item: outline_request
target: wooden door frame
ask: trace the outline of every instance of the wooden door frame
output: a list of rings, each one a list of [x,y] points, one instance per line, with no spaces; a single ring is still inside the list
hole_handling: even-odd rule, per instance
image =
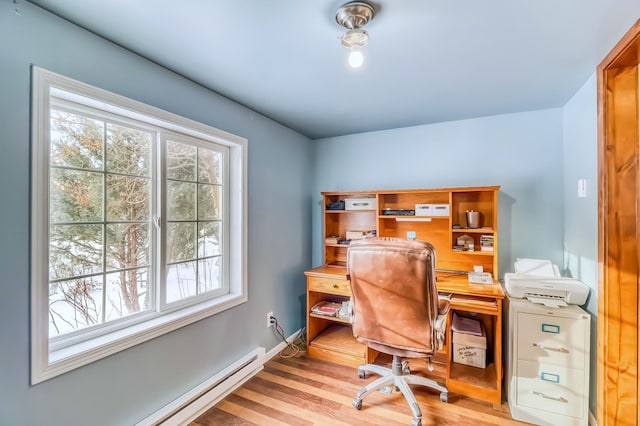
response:
[[[640,139],[640,20],[638,20],[624,36],[597,68],[598,132],[598,252],[599,276],[598,280],[597,371],[597,426],[630,425],[640,425],[638,359],[638,353],[640,336],[638,329],[640,319],[638,310],[640,249],[639,241],[640,231],[640,165],[639,161]]]

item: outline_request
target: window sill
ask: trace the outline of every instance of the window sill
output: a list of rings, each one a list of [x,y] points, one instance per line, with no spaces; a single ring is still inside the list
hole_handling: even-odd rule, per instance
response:
[[[48,362],[40,369],[34,369],[32,380],[32,384],[36,384],[139,344],[238,305],[247,301],[247,296],[239,294],[231,294],[172,312],[108,334],[55,350],[50,352]]]

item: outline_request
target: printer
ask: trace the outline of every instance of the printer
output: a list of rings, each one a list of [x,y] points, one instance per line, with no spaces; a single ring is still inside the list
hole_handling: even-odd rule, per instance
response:
[[[589,294],[589,287],[580,281],[572,278],[561,277],[558,268],[548,260],[528,259],[518,259],[515,263],[515,273],[506,273],[504,278],[506,291],[510,297],[526,299],[532,302],[542,304],[549,307],[558,307],[573,304],[581,305],[585,303]]]

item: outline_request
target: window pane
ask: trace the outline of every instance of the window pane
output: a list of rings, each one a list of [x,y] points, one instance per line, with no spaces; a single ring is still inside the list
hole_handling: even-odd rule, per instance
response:
[[[149,220],[150,215],[151,181],[147,178],[138,178],[120,175],[107,175],[107,221],[142,221]]]
[[[49,338],[101,323],[102,299],[102,276],[60,282],[49,285]]]
[[[216,257],[204,259],[199,261],[198,270],[199,279],[198,282],[198,293],[200,294],[209,291],[216,290],[222,287],[221,276],[222,276],[221,257]]]
[[[118,173],[141,176],[150,176],[151,150],[151,144],[153,136],[151,133],[113,124],[107,124],[107,172]]]
[[[169,181],[167,184],[167,214],[168,220],[196,220],[196,184],[183,182]]]
[[[198,257],[206,257],[221,254],[221,246],[222,242],[221,229],[221,222],[204,222],[198,224]]]
[[[106,277],[106,290],[105,321],[109,321],[119,319],[135,313],[144,311],[149,309],[150,297],[148,290],[148,278],[149,280],[148,268],[142,268],[140,269],[130,270],[107,274]]]
[[[221,219],[220,211],[221,203],[222,187],[215,185],[198,185],[198,220],[206,220]]]
[[[172,179],[196,182],[196,147],[180,143],[168,141],[167,144],[167,178]]]
[[[174,301],[181,300],[188,297],[196,295],[196,262],[182,263],[168,266],[167,270],[166,303],[170,303]]]
[[[198,182],[216,184],[222,184],[222,165],[223,156],[221,153],[202,148],[198,148]]]
[[[57,225],[50,227],[49,264],[49,279],[54,280],[102,272],[103,246],[102,225]]]
[[[80,171],[52,168],[50,172],[50,219],[51,223],[86,222],[102,221],[102,203],[103,197],[102,192],[103,186],[102,173]]]
[[[75,114],[59,110],[52,109],[50,119],[50,165],[85,169],[102,170],[103,166],[103,133],[104,125],[102,121],[80,116]]]
[[[168,281],[167,286],[167,303],[221,288],[223,243],[222,211],[224,190],[223,179],[224,154],[210,149],[198,147],[194,144],[167,141],[167,172],[166,176],[167,212],[166,256]],[[178,266],[174,263],[188,261]]]
[[[111,224],[107,225],[107,245],[106,261],[108,269],[125,269],[149,265],[150,237],[148,224],[132,224]]]
[[[168,223],[167,240],[167,262],[170,263],[186,260],[191,260],[196,258],[196,223]]]

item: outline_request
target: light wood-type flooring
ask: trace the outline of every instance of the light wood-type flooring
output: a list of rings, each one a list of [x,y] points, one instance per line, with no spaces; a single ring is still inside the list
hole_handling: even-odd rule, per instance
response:
[[[296,357],[288,358],[275,357],[266,363],[263,370],[194,421],[190,426],[221,425],[379,425],[410,425],[413,417],[404,396],[398,392],[389,395],[376,391],[364,398],[362,410],[358,411],[352,405],[352,401],[360,387],[380,376],[369,373],[365,379],[358,378],[357,368],[347,367],[309,358],[303,354]],[[450,393],[448,403],[440,402],[438,391],[411,385],[423,414],[422,425],[523,425],[524,423],[512,420],[506,403],[496,410],[492,404]],[[412,359],[409,363],[414,374],[426,370],[426,362]],[[380,354],[376,363],[385,365],[391,360]]]

